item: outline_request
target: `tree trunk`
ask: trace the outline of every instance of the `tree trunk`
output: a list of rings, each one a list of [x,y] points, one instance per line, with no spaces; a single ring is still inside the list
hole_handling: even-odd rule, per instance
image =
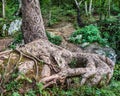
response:
[[[108,16],[109,18],[111,14],[110,10],[111,12],[111,0],[109,0],[108,3]]]
[[[20,15],[22,6],[22,0],[18,0],[19,4],[19,7],[15,15],[17,16]]]
[[[41,12],[39,2],[38,0],[22,0],[22,19],[23,17],[22,22],[22,30],[24,37],[25,43],[28,43],[37,39],[43,38],[41,39],[47,39],[44,26],[42,16],[41,17]]]
[[[80,7],[80,4],[84,1],[81,0],[78,4],[78,1],[76,0],[74,0],[76,5],[77,11],[77,22],[79,27],[81,27],[85,26],[83,23],[83,22],[81,18],[81,14],[79,13],[81,13],[80,9],[79,5]]]
[[[11,51],[1,52],[0,55],[0,68],[2,69],[0,72],[0,79],[1,83],[0,84],[2,89],[4,89],[4,84],[9,81],[11,77],[11,73],[13,73],[17,68],[19,72],[30,75],[32,74],[28,72],[34,72],[36,76],[32,76],[33,79],[34,77],[36,81],[44,83],[44,87],[47,87],[56,83],[66,84],[65,81],[69,78],[75,77],[76,76],[83,79],[80,79],[80,85],[87,84],[94,86],[92,85],[101,85],[101,82],[105,81],[103,82],[107,85],[112,76],[113,72],[114,64],[109,58],[95,54],[87,53],[83,53],[79,52],[75,53],[58,46],[55,45],[49,42],[46,36],[44,27],[40,10],[38,0],[22,0],[22,4],[23,8],[22,7],[23,17],[23,23],[22,27],[24,35],[25,41],[27,44],[20,48],[15,49],[14,51],[9,50]],[[74,60],[76,61],[74,68],[70,67],[70,63]],[[20,76],[17,77],[16,80],[20,80]],[[41,66],[43,67],[41,69],[40,65]],[[7,63],[6,61],[7,58]]]
[[[87,1],[85,1],[85,8],[86,16],[88,16],[88,10]]]
[[[2,8],[3,18],[5,18],[5,0],[2,0]]]
[[[89,7],[89,14],[91,17],[92,13],[92,2],[94,1],[90,0]]]
[[[80,52],[75,53],[58,46],[54,45],[47,40],[43,39],[39,39],[27,44],[23,47],[19,48],[14,51],[1,52],[0,55],[0,61],[2,61],[6,60],[7,57],[8,59],[8,63],[4,63],[8,65],[5,65],[1,64],[0,67],[3,67],[5,70],[4,74],[0,74],[5,76],[0,76],[0,77],[4,77],[5,80],[2,82],[6,82],[9,80],[10,76],[10,74],[15,70],[13,69],[18,68],[19,72],[21,72],[25,74],[28,74],[33,68],[35,71],[35,76],[34,76],[36,81],[44,83],[44,87],[47,87],[54,84],[55,83],[60,82],[63,84],[65,84],[66,79],[69,78],[75,77],[75,76],[83,78],[79,81],[81,82],[80,85],[87,84],[91,85],[92,86],[97,85],[104,86],[100,84],[102,83],[100,82],[104,82],[104,84],[108,84],[113,74],[114,63],[108,58],[106,57],[95,54],[87,53],[78,53]],[[69,64],[73,61],[71,60],[76,60],[76,64],[74,67],[70,67],[70,65]],[[42,64],[38,64],[42,61],[44,65],[43,65],[42,72],[39,66],[42,66]],[[18,60],[16,61],[16,65],[13,64],[12,60]],[[16,79],[18,80],[21,78],[19,77]],[[30,66],[35,66],[35,70],[33,67]],[[19,53],[19,57],[18,55]]]

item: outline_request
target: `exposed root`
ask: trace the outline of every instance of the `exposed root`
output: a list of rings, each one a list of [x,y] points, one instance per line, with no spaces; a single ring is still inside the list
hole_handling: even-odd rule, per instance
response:
[[[4,71],[1,77],[2,77],[1,80],[0,85],[3,86],[4,86],[6,75],[7,77],[7,70],[10,64],[10,60],[11,56],[12,53],[10,53],[6,67],[5,64],[3,68],[4,68]]]
[[[19,59],[15,66],[9,74],[6,75],[9,75],[18,67],[20,63],[22,58],[25,57],[29,59],[30,60],[34,61],[36,73],[36,80],[38,77],[38,73],[39,71],[38,66],[38,62],[41,62],[45,64],[42,70],[42,75],[39,81],[40,83],[41,81],[44,85],[44,87],[46,87],[50,86],[59,82],[62,84],[64,84],[65,80],[70,77],[81,77],[80,85],[87,84],[91,85],[92,86],[101,84],[102,80],[103,82],[104,80],[105,84],[109,83],[110,79],[111,79],[113,74],[114,64],[110,59],[104,56],[99,55],[95,54],[87,53],[78,53],[80,52],[74,53],[69,51],[65,49],[58,46],[54,45],[47,40],[46,40],[41,39],[37,40],[25,45],[25,47],[22,47],[15,50],[15,51],[19,53]],[[74,59],[76,59],[77,60],[76,65],[78,65],[73,67],[75,68],[72,68],[69,66],[70,62]],[[8,59],[8,63],[9,65],[9,61]]]
[[[14,50],[8,50],[6,51],[0,52],[0,55],[5,54],[7,54],[13,51]]]
[[[20,61],[23,56],[24,56],[28,58],[29,59],[33,60],[35,64],[36,75],[35,79],[36,78],[37,81],[38,75],[38,66],[37,62],[38,58],[36,61],[36,59],[33,55],[33,57],[22,52],[18,49],[14,50],[20,53],[20,59],[19,59]],[[42,61],[40,60],[39,60],[40,62]],[[19,63],[19,62],[18,61],[18,63]]]

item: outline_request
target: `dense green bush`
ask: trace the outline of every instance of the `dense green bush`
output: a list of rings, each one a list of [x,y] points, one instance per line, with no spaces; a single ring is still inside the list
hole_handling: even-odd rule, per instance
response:
[[[120,81],[120,64],[116,64],[113,77],[114,79],[115,80]]]
[[[5,3],[5,11],[6,15],[5,18],[2,18],[2,10],[1,12],[2,9],[0,11],[0,37],[7,36],[8,36],[8,33],[6,29],[6,33],[5,32],[4,34],[2,29],[4,24],[6,24],[6,28],[7,30],[9,25],[10,25],[11,21],[15,20],[16,19],[20,17],[15,16],[16,13],[18,9],[18,4],[19,6],[18,1],[19,0],[6,0]],[[3,1],[0,1],[0,8],[2,8],[2,4],[1,2]]]
[[[5,22],[6,21],[2,18],[0,18],[0,37],[4,36],[3,35],[3,26]]]
[[[58,36],[48,32],[46,32],[47,36],[49,41],[56,45],[60,45],[62,41],[62,37],[60,36]]]
[[[85,26],[84,28],[76,30],[71,36],[70,35],[69,41],[76,44],[79,44],[87,42],[91,43],[98,42],[100,44],[106,44],[107,43],[106,40],[101,37],[100,32],[98,29],[99,28],[93,25],[88,25],[90,26]]]
[[[98,23],[98,24],[100,28],[102,37],[107,39],[108,41],[109,46],[111,46],[114,50],[115,48],[115,52],[116,50],[118,60],[120,60],[120,49],[119,51],[120,47],[120,15],[116,16],[118,17],[115,17],[108,19],[102,21]]]
[[[111,9],[111,13],[114,15],[118,15],[120,12],[120,8],[114,4],[113,4]]]
[[[16,33],[12,36],[14,40],[13,41],[11,45],[9,46],[10,48],[15,49],[17,44],[21,44],[23,39],[23,35],[22,32],[14,32]]]
[[[56,5],[52,6],[53,5],[49,6],[49,5],[45,7],[46,6],[41,7],[42,11],[43,18],[48,22],[45,23],[47,24],[45,25],[50,27],[60,22],[64,21],[65,23],[65,21],[68,22],[74,21],[73,20],[76,14],[75,9],[72,8],[72,6],[66,4],[65,6],[61,5],[62,6],[54,6]]]

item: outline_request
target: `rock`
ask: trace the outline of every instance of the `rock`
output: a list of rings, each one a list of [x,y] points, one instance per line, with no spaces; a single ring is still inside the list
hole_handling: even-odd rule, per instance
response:
[[[23,62],[19,65],[21,66],[18,66],[18,68],[19,72],[25,74],[30,71],[33,70],[34,65],[34,61],[25,61],[27,62]]]
[[[95,53],[101,55],[107,56],[109,58],[115,63],[116,61],[116,56],[117,56],[115,52],[112,48],[108,47],[102,47],[98,44],[96,43],[92,43],[94,44],[91,44],[83,48],[83,51],[86,53]]]
[[[10,44],[13,40],[12,38],[6,38],[4,39],[0,39],[0,51],[2,51],[6,49]]]
[[[89,46],[90,43],[88,42],[84,42],[86,43],[82,43],[81,46],[83,48]]]
[[[41,76],[42,78],[47,77],[51,75],[50,69],[48,65],[44,65],[42,69]]]
[[[17,19],[13,21],[12,21],[9,28],[8,29],[8,34],[11,35],[18,31],[20,31],[22,23],[22,19]]]

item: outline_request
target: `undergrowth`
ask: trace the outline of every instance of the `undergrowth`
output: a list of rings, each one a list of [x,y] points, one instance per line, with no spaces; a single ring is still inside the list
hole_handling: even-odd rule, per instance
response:
[[[80,29],[81,28],[77,29],[74,33],[73,31],[73,34],[70,36],[69,41],[76,44],[81,44],[87,42],[92,43],[96,42],[100,44],[105,45],[107,42],[107,40],[101,37],[101,34],[97,26],[91,25],[87,26],[86,26]]]
[[[12,43],[11,43],[9,47],[12,49],[15,49],[17,45],[18,45],[22,44],[23,38],[22,32],[15,32],[15,34],[11,37],[14,39]]]
[[[6,91],[3,96],[120,96],[120,68],[120,64],[116,64],[114,74],[112,79],[109,84],[110,85],[106,85],[101,88],[100,86],[100,89],[97,85],[97,87],[91,87],[87,85],[81,86],[82,87],[78,86],[70,87],[69,89],[65,89],[61,87],[59,87],[56,85],[51,88],[43,89],[43,84],[35,82],[33,79],[32,82],[29,82],[29,80],[25,79],[18,81],[15,80],[16,76],[18,76],[18,73],[14,73],[12,76],[12,77],[11,81],[5,84],[4,90],[6,90]],[[77,83],[79,84],[79,82],[77,79]],[[29,88],[28,86],[29,84]],[[33,86],[35,87],[32,87]],[[24,90],[25,89],[27,90]]]
[[[60,36],[58,36],[48,32],[46,32],[47,36],[49,41],[56,45],[60,45],[62,41],[62,37]]]
[[[117,60],[120,60],[120,49],[119,51],[120,47],[120,15],[119,13],[117,17],[112,17],[110,18],[99,22],[98,24],[100,27],[100,29],[102,37],[107,39],[108,41],[109,46],[110,46],[116,51],[117,55]]]

